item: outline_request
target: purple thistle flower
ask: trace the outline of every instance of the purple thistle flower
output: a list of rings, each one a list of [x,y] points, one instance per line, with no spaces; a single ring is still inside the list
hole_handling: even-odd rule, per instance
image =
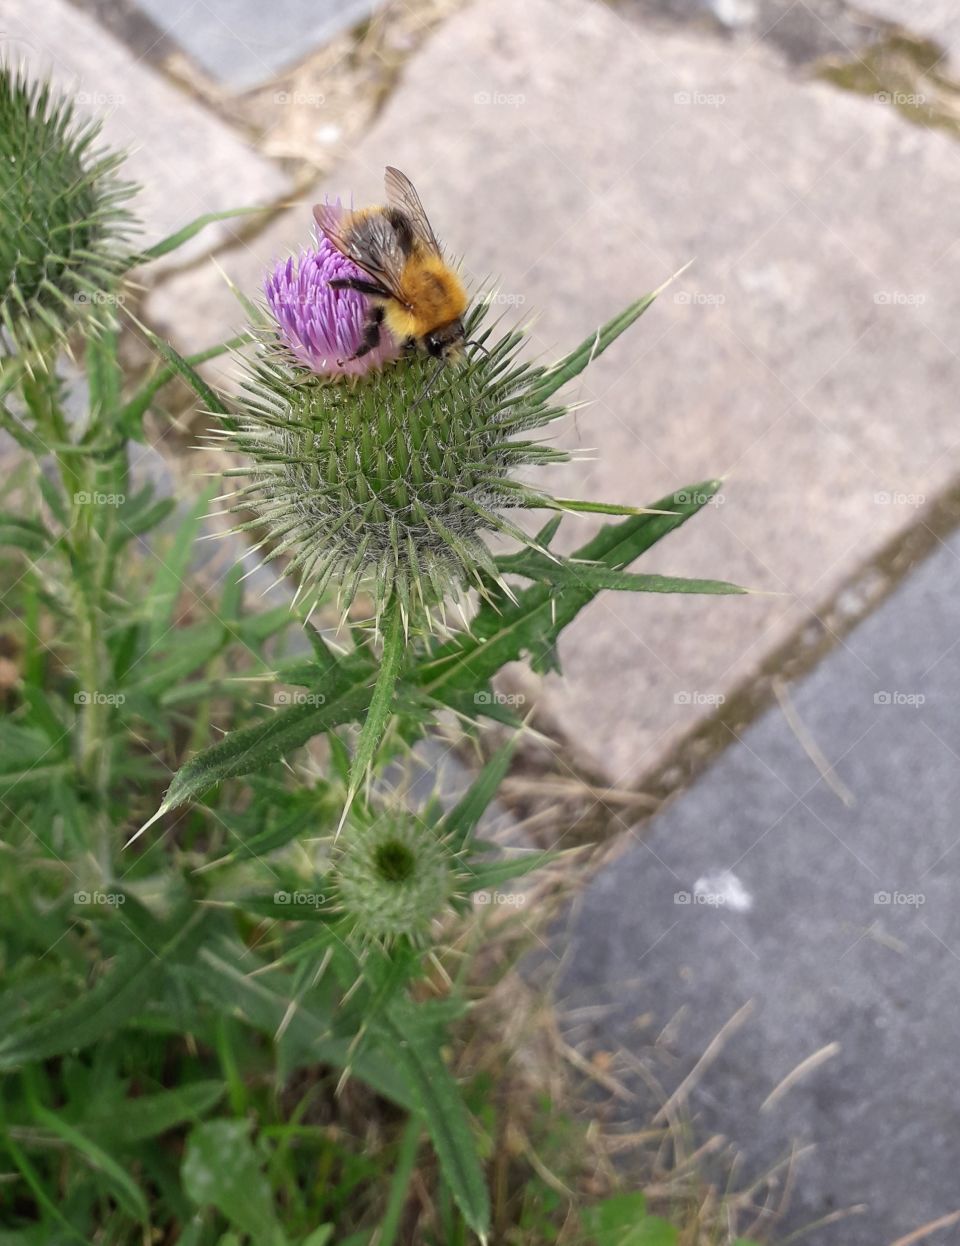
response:
[[[348,289],[331,289],[330,280],[354,277],[369,280],[366,274],[337,250],[321,231],[317,231],[314,248],[301,249],[299,257],[292,256],[279,262],[265,280],[266,298],[285,342],[296,358],[313,372],[329,376],[350,375],[359,376],[396,358],[400,351],[388,332],[382,331],[380,345],[357,360],[350,360],[361,343],[369,308],[367,298],[360,292]]]

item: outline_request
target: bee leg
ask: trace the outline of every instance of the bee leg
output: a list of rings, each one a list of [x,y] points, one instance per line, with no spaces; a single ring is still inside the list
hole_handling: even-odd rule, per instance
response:
[[[365,326],[364,335],[360,345],[349,361],[357,360],[378,346],[380,341],[381,328],[384,318],[384,310],[382,306],[377,306],[372,309]]]
[[[389,291],[377,283],[358,278],[341,278],[329,280],[328,284],[331,289],[351,289],[369,295],[384,297],[389,297]]]

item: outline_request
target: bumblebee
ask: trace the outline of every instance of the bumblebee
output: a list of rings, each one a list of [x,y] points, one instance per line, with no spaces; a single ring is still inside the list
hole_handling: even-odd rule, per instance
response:
[[[442,251],[411,180],[394,167],[385,168],[386,205],[346,212],[328,203],[314,207],[316,223],[334,247],[366,273],[366,278],[331,279],[330,287],[355,289],[368,297],[371,306],[361,342],[351,359],[358,359],[377,347],[384,327],[402,348],[416,350],[446,363],[460,359],[466,346],[463,317],[468,305],[467,292],[457,273],[444,261]]]

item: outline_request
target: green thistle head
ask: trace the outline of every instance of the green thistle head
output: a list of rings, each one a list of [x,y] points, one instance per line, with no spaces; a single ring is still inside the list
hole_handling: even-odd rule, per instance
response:
[[[355,809],[350,822],[343,834],[334,871],[334,887],[339,908],[354,935],[387,946],[404,937],[418,943],[425,941],[433,921],[445,911],[458,891],[457,858],[442,835],[409,812],[389,810],[377,813]]]
[[[44,342],[62,337],[73,324],[89,319],[96,306],[109,303],[118,277],[130,259],[121,242],[130,229],[130,218],[122,206],[135,189],[114,176],[122,157],[93,150],[100,125],[75,123],[72,105],[53,96],[47,84],[29,83],[22,73],[0,63],[0,331],[17,351],[37,351]]]
[[[333,380],[308,371],[285,350],[265,339],[247,377],[241,413],[228,422],[234,448],[250,458],[251,466],[227,473],[248,478],[233,497],[232,512],[253,511],[258,517],[237,529],[262,528],[271,555],[289,554],[303,589],[316,598],[332,581],[348,603],[362,582],[372,589],[378,612],[393,599],[405,617],[416,621],[446,599],[497,574],[483,536],[498,532],[528,539],[503,513],[511,508],[541,506],[551,499],[516,478],[517,469],[566,459],[568,455],[525,436],[566,412],[537,393],[543,370],[519,362],[520,331],[490,344],[490,330],[481,331],[485,306],[475,307],[467,318],[467,335],[480,344],[462,364],[446,366],[436,375],[436,361],[411,355],[354,380]]]

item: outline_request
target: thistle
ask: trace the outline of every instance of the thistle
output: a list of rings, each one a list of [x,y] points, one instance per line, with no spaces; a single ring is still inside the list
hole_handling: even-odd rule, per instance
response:
[[[297,362],[317,374],[332,376],[359,376],[397,357],[399,350],[386,334],[378,346],[359,359],[351,359],[360,344],[368,308],[366,297],[355,290],[331,287],[330,281],[347,278],[362,278],[366,275],[335,248],[322,232],[318,231],[313,247],[301,250],[299,256],[280,261],[266,279],[264,288],[267,303],[277,323],[279,336]]]
[[[554,499],[516,478],[518,469],[564,460],[568,455],[527,436],[565,413],[538,388],[545,372],[517,360],[523,334],[515,330],[488,346],[491,330],[481,330],[486,307],[478,304],[467,317],[467,332],[480,345],[467,360],[436,375],[436,361],[411,355],[348,385],[306,373],[283,334],[279,343],[266,339],[246,378],[241,412],[228,423],[234,448],[250,459],[250,466],[226,473],[248,478],[233,496],[232,512],[253,511],[257,517],[236,529],[263,527],[272,556],[290,555],[287,571],[297,573],[302,589],[315,600],[332,583],[347,606],[362,582],[372,589],[378,613],[395,604],[407,625],[420,625],[434,607],[497,574],[483,538],[499,533],[530,540],[504,512],[515,507],[558,506]]]
[[[117,180],[114,174],[123,157],[94,150],[99,124],[75,122],[72,104],[54,97],[47,84],[28,83],[23,73],[0,64],[0,328],[11,350],[38,353],[45,342],[60,340],[74,324],[90,319],[99,305],[110,302],[118,276],[130,261],[122,243],[132,220],[122,206],[134,188]]]
[[[329,586],[335,586],[342,606],[348,606],[362,582],[373,591],[376,627],[384,641],[375,685],[351,763],[341,828],[385,732],[411,631],[434,631],[433,611],[471,587],[492,598],[491,584],[511,596],[484,541],[491,535],[506,534],[531,547],[537,544],[505,512],[517,507],[637,515],[642,509],[553,498],[518,477],[520,470],[565,460],[570,456],[531,435],[567,413],[551,397],[644,312],[659,291],[640,299],[550,369],[521,362],[522,333],[516,329],[493,341],[493,327],[484,327],[486,303],[476,303],[464,319],[469,356],[440,368],[435,360],[415,353],[386,364],[363,357],[365,374],[354,379],[319,375],[316,366],[329,371],[333,344],[344,347],[336,362],[341,370],[361,341],[362,321],[354,304],[318,287],[334,258],[317,252],[275,271],[265,287],[275,326],[258,325],[237,414],[223,416],[221,432],[250,463],[225,474],[247,478],[231,495],[227,514],[255,513],[233,531],[261,530],[270,556],[287,558],[286,574],[295,574],[314,604]]]
[[[445,912],[459,892],[457,858],[446,840],[413,813],[391,809],[377,814],[356,808],[337,857],[333,878],[336,903],[352,935],[387,947],[403,937],[422,945],[433,922]]]

